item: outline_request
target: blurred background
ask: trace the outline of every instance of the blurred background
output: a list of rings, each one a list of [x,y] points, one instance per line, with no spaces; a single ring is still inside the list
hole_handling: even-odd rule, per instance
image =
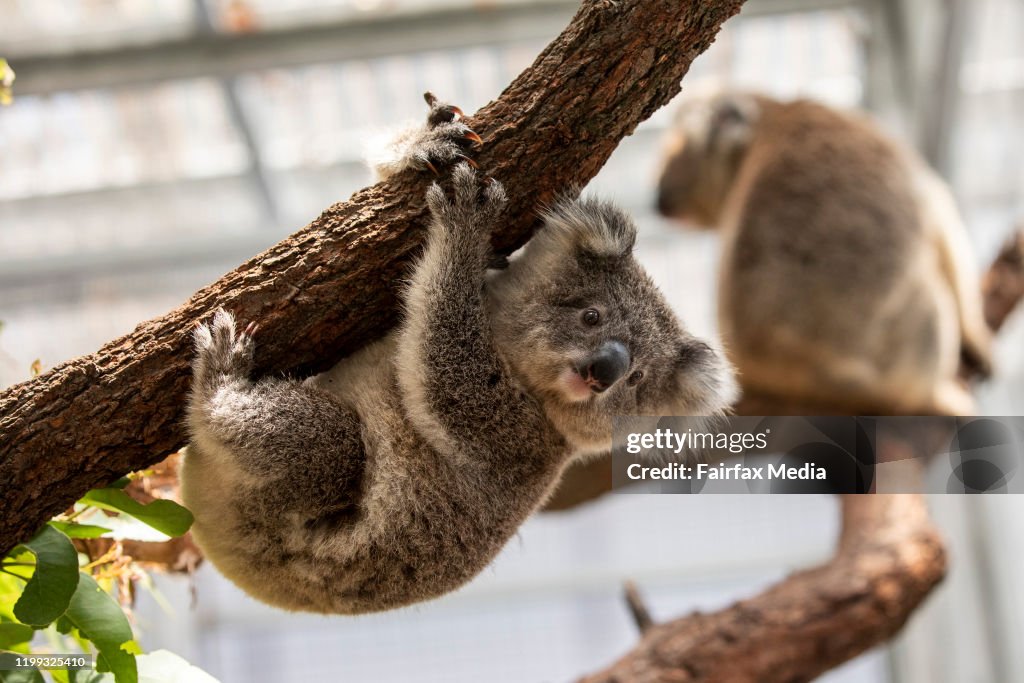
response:
[[[425,113],[420,94],[428,88],[470,112],[496,96],[569,21],[576,3],[546,0],[0,0],[0,52],[17,72],[14,104],[0,110],[0,385],[26,380],[36,358],[46,368],[86,352],[179,304],[194,292],[371,181],[360,161],[363,141],[376,131]],[[485,574],[457,594],[412,609],[356,619],[288,615],[253,602],[204,564],[195,579],[195,605],[186,579],[160,580],[171,613],[144,594],[137,609],[143,647],[171,649],[224,681],[565,681],[610,662],[638,638],[620,593],[624,578],[637,581],[657,620],[724,606],[830,554],[839,522],[834,498],[813,496],[608,496],[583,508],[533,518]],[[874,112],[891,132],[913,142],[953,185],[983,268],[1024,211],[1024,7],[1020,0],[750,0],[686,76],[683,93],[707,87],[747,87],[783,97],[805,96]],[[830,683],[1024,681],[1024,500],[1008,497],[935,496],[929,502],[951,545],[952,573],[892,645],[871,652],[825,677]],[[686,322],[699,334],[713,335],[716,236],[683,232],[653,213],[654,185],[669,106],[627,138],[589,189],[625,204],[642,224],[638,254]],[[981,389],[981,412],[998,416],[1024,413],[1024,317],[1018,314],[998,338],[998,378]]]

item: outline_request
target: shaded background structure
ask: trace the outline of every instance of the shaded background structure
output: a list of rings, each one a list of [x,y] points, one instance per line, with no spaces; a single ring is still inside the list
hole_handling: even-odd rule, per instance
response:
[[[569,20],[576,3],[559,0],[90,0],[0,0],[0,53],[16,69],[15,103],[0,112],[0,387],[25,379],[35,358],[46,367],[97,347],[169,308],[371,180],[361,160],[365,144],[388,127],[424,113],[420,93],[429,88],[470,111],[494,97]],[[286,615],[248,600],[206,564],[196,576],[197,603],[191,610],[188,582],[171,577],[160,583],[173,615],[143,595],[138,612],[144,646],[170,648],[225,681],[408,680],[559,681],[593,669],[625,651],[637,638],[620,593],[623,578],[638,582],[656,619],[723,606],[829,554],[839,515],[831,497],[611,496],[572,511],[537,516],[480,579],[455,594],[419,607],[359,620]],[[871,110],[895,134],[913,142],[954,186],[982,267],[1024,211],[1024,8],[1017,0],[751,0],[689,72],[682,92],[734,86]],[[1011,497],[935,496],[931,510],[951,543],[951,576],[892,646],[873,651],[825,677],[832,682],[1024,681],[1024,589],[1016,578],[1024,559],[1024,502]],[[638,254],[681,315],[698,334],[714,335],[714,279],[717,245],[714,233],[688,233],[656,216],[653,207],[660,143],[672,113],[666,108],[626,139],[587,190],[613,198],[631,210],[641,226]],[[981,412],[1002,415],[1024,413],[1024,322],[1019,314],[998,338],[998,377],[981,391]]]

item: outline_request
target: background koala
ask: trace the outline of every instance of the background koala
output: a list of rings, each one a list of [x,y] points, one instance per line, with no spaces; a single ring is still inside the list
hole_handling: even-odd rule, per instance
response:
[[[731,375],[718,353],[683,330],[647,275],[631,256],[636,227],[620,210],[598,201],[563,201],[548,210],[544,226],[505,270],[485,276],[490,232],[504,202],[504,189],[495,181],[480,192],[475,172],[463,162],[454,171],[452,200],[435,183],[426,196],[433,217],[425,250],[405,294],[406,319],[393,333],[306,382],[269,378],[251,381],[252,325],[237,335],[232,317],[223,311],[198,331],[189,421],[193,436],[181,473],[183,498],[195,515],[194,538],[221,572],[254,597],[287,609],[350,614],[388,609],[439,596],[464,584],[485,567],[530,514],[542,503],[571,459],[609,448],[613,414],[713,414],[731,401]],[[413,150],[412,167],[439,164],[458,155],[435,145],[436,154]],[[438,125],[434,102],[429,125]]]
[[[989,333],[982,316],[979,285],[967,236],[947,186],[913,151],[884,136],[872,122],[807,101],[781,102],[755,95],[725,94],[688,103],[679,113],[659,184],[658,208],[664,215],[723,230],[718,306],[721,335],[745,391],[779,395],[851,411],[969,415],[974,404],[957,374],[961,359],[983,373],[989,369]]]

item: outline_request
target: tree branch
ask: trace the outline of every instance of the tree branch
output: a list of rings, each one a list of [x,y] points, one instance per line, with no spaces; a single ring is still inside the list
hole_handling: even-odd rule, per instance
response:
[[[982,280],[982,288],[985,320],[992,330],[999,330],[1013,311],[1024,297],[1024,225],[1017,232],[1008,238]]]
[[[243,320],[259,320],[260,332],[256,362],[259,374],[286,371],[301,375],[320,370],[387,331],[396,321],[398,285],[424,234],[426,174],[407,173],[354,194],[349,201],[329,207],[310,225],[203,289],[178,309],[145,323],[91,355],[72,360],[31,381],[14,386],[0,394],[0,504],[0,554],[31,535],[40,524],[89,489],[157,461],[184,444],[183,409],[190,380],[191,326],[223,306]],[[536,222],[536,205],[568,187],[583,184],[596,174],[621,139],[676,94],[692,60],[712,42],[722,22],[739,10],[743,0],[621,0],[617,2],[585,1],[570,24],[496,100],[479,111],[468,123],[487,141],[477,160],[487,173],[505,182],[509,196],[508,223],[493,237],[496,248],[508,251],[524,242]]]
[[[636,648],[605,671],[581,679],[582,683],[642,683],[667,681],[713,683],[792,683],[809,680],[896,634],[916,607],[944,575],[946,564],[942,543],[929,520],[923,497],[916,495],[843,495],[843,526],[838,552],[832,561],[821,567],[793,575],[757,596],[711,614],[696,613],[649,629]]]

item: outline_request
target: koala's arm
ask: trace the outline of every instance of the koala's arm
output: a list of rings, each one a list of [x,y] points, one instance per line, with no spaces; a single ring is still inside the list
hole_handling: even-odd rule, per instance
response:
[[[438,449],[475,456],[504,455],[530,447],[528,440],[546,429],[540,406],[516,387],[494,346],[483,298],[485,271],[491,254],[490,237],[492,226],[505,202],[504,189],[494,180],[480,192],[475,172],[463,162],[452,173],[453,198],[449,200],[436,182],[427,193],[427,201],[433,216],[424,253],[413,273],[406,297],[406,319],[398,342],[399,379],[410,417]],[[546,450],[540,444],[533,450]]]

